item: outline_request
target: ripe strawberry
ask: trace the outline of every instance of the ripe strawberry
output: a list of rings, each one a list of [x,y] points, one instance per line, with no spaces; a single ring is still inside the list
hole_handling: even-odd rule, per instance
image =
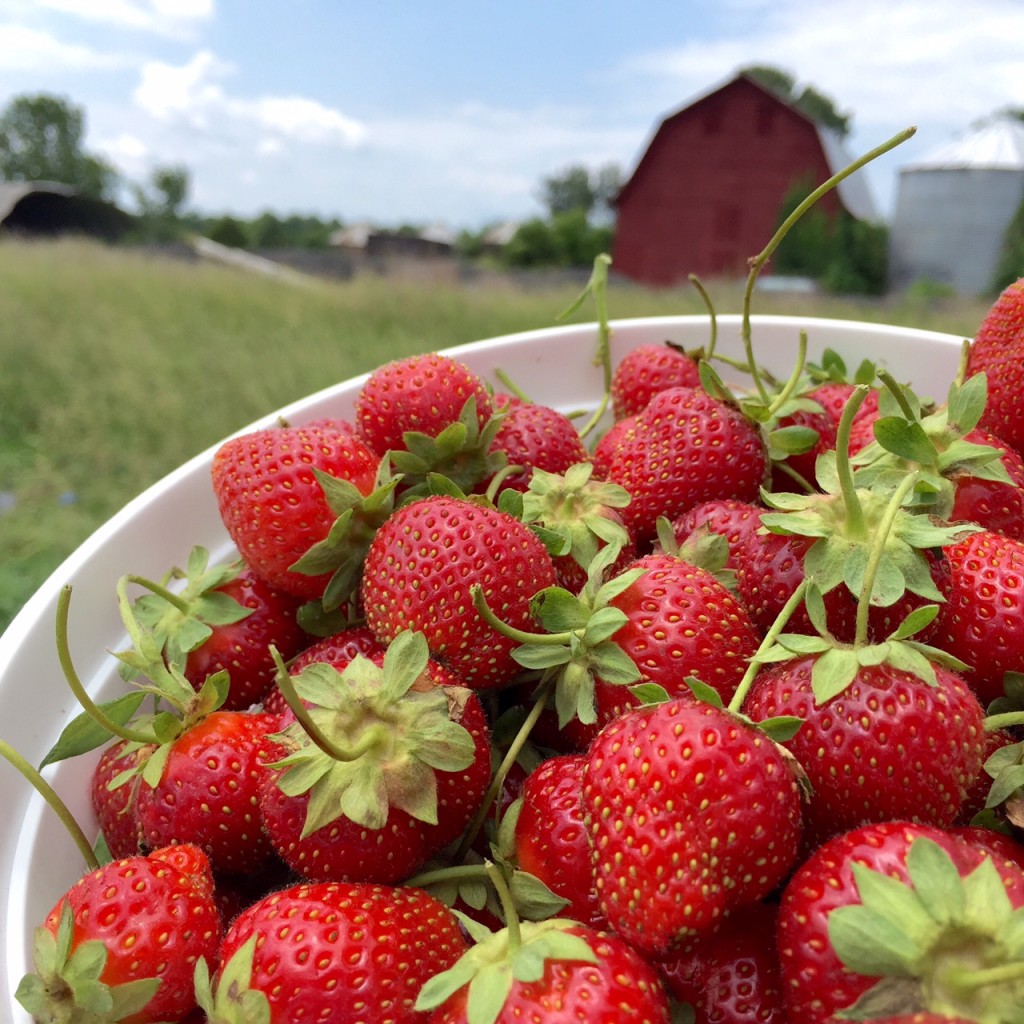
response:
[[[1024,457],[989,433],[977,429],[967,435],[966,440],[1003,450],[1000,462],[1012,483],[978,477],[965,470],[953,472],[952,479],[955,491],[953,506],[949,516],[950,521],[968,521],[1017,540],[1024,541]]]
[[[294,565],[314,545],[325,540],[339,515],[329,504],[317,473],[327,474],[365,496],[375,489],[380,459],[358,438],[335,430],[313,427],[276,427],[245,434],[225,441],[213,456],[212,481],[222,521],[244,560],[257,575],[274,587],[307,600],[321,598],[331,577],[331,571],[309,576],[292,570]]]
[[[562,474],[574,465],[589,461],[589,455],[574,424],[566,415],[555,409],[545,405],[523,401],[513,396],[502,394],[494,396],[495,408],[508,410],[491,444],[491,450],[505,453],[509,466],[522,466],[522,471],[502,477],[502,486],[523,492],[527,489],[534,469],[538,468],[553,474]],[[478,492],[486,489],[486,481],[477,487]]]
[[[811,847],[840,832],[868,822],[893,819],[914,820],[941,827],[951,826],[981,768],[985,749],[984,712],[962,677],[939,665],[934,666],[935,683],[887,663],[860,665],[852,681],[840,693],[823,700],[816,699],[812,673],[820,656],[807,656],[762,669],[742,707],[755,722],[782,716],[794,716],[804,723],[785,744],[806,772],[813,794],[804,808],[805,840]]]
[[[594,477],[599,480],[608,480],[611,468],[620,449],[627,447],[635,433],[637,416],[633,415],[616,421],[603,433],[594,446],[592,456],[594,468]]]
[[[583,799],[594,850],[595,877],[601,908],[612,928],[643,953],[660,957],[669,954],[686,936],[710,931],[726,914],[761,900],[786,877],[796,857],[800,839],[800,796],[795,775],[785,754],[771,739],[738,717],[691,697],[628,711],[605,727],[589,749]]]
[[[360,883],[334,882],[297,885],[272,893],[241,913],[230,926],[220,947],[221,970],[214,980],[204,970],[197,974],[197,996],[210,1021],[260,1020],[264,1024],[292,1024],[296,1021],[385,1022],[404,1024],[425,1020],[413,1007],[423,984],[436,973],[451,967],[468,948],[457,921],[449,909],[421,889]]]
[[[439,497],[414,501],[399,508],[378,530],[367,555],[361,591],[367,624],[382,641],[389,642],[405,629],[424,633],[432,655],[453,669],[471,688],[487,688],[507,683],[520,671],[511,654],[517,643],[498,633],[474,609],[471,588],[478,584],[491,608],[506,622],[521,629],[531,625],[530,601],[537,592],[554,584],[555,574],[551,557],[533,532],[513,516],[466,499]]]
[[[103,749],[90,780],[90,803],[109,853],[113,859],[121,859],[139,854],[141,839],[135,808],[138,782],[112,788],[111,783],[124,772],[136,773],[141,759],[145,757],[149,751],[125,740],[118,740]]]
[[[931,642],[969,665],[965,677],[984,706],[1004,693],[1004,673],[1024,671],[1024,640],[1020,628],[1022,602],[1024,598],[1024,542],[987,531],[971,535],[943,550],[949,570],[948,598],[937,616]]]
[[[520,868],[543,881],[556,894],[569,902],[558,914],[598,929],[605,928],[606,923],[599,909],[592,876],[590,843],[582,808],[582,790],[586,759],[582,754],[549,757],[528,775],[523,786],[521,807],[516,820],[514,837],[515,857]]]
[[[25,976],[15,994],[21,1005],[39,1021],[103,1021],[138,1024],[178,1020],[194,1009],[193,969],[201,957],[215,963],[221,935],[220,919],[213,896],[213,881],[206,856],[196,847],[180,846],[109,863],[82,878],[61,897],[36,934],[35,974]]]
[[[491,776],[490,730],[478,696],[465,688],[440,685],[431,677],[423,635],[406,630],[389,648],[381,666],[358,654],[341,672],[323,663],[310,664],[293,682],[298,696],[307,709],[308,720],[298,724],[291,713],[281,718],[281,731],[274,737],[280,749],[262,785],[260,803],[265,830],[282,859],[301,876],[313,880],[377,881],[391,885],[407,878],[462,833],[480,806]]]
[[[445,355],[430,353],[396,360],[379,367],[368,375],[356,399],[355,422],[358,437],[373,451],[382,456],[390,450],[405,448],[404,433],[411,431],[435,437],[445,428],[458,420],[467,401],[474,400],[477,426],[482,429],[492,413],[492,400],[482,379],[462,363]]]
[[[778,944],[789,1021],[823,1024],[874,1005],[877,1013],[899,1015],[926,1012],[974,1021],[1012,1020],[1021,1005],[1020,956],[1009,925],[1014,909],[1024,905],[1024,872],[1016,862],[992,857],[987,849],[932,826],[902,822],[886,822],[865,826],[832,839],[812,854],[787,883],[780,902]]]
[[[611,382],[611,395],[613,414],[616,421],[643,411],[656,393],[678,386],[700,387],[699,369],[696,360],[672,344],[667,342],[663,344],[645,344],[625,353],[614,369]]]
[[[743,913],[726,919],[714,931],[688,940],[680,951],[656,964],[671,994],[679,1002],[693,1006],[695,1024],[786,1024],[782,985],[775,937],[777,910],[776,904],[764,902],[744,909]]]
[[[734,406],[713,397],[699,388],[675,387],[659,393],[636,418],[633,432],[621,440],[608,461],[608,478],[626,488],[632,499],[623,513],[625,523],[641,547],[654,537],[656,519],[662,515],[672,519],[700,502],[716,498],[756,499],[767,474],[768,463],[764,443],[758,429]]]
[[[431,1010],[428,1024],[472,1024],[481,1019],[497,1024],[518,1024],[523,1021],[542,1021],[546,1024],[573,1024],[582,1020],[592,1024],[619,1024],[623,1021],[634,1021],[638,1024],[670,1024],[670,1009],[667,996],[656,971],[621,938],[568,921],[552,920],[538,923],[522,921],[513,937],[508,928],[492,934],[477,924],[471,930],[477,943],[456,966],[426,982],[416,1005],[418,1009]]]
[[[1024,455],[1024,425],[1019,413],[1020,396],[1024,386],[1024,282],[1022,278],[1006,288],[991,306],[976,333],[968,352],[967,375],[985,373],[988,387],[988,402],[979,425],[1001,438],[1019,453]]]
[[[177,843],[189,843],[203,848],[215,870],[237,874],[254,874],[263,869],[274,853],[263,831],[259,808],[259,795],[273,746],[268,737],[278,725],[274,715],[233,711],[215,711],[185,730],[165,751],[159,776],[151,782],[143,781],[137,788],[135,812],[142,838],[151,848]]]
[[[832,419],[837,428],[843,411],[857,385],[844,381],[827,381],[811,389],[808,393],[808,397],[817,402]],[[869,392],[855,414],[854,423],[862,419],[872,420],[878,415],[879,390],[875,388]]]

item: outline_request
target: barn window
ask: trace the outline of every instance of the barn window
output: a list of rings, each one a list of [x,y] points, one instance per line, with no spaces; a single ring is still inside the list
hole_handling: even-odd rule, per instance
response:
[[[756,130],[759,135],[767,135],[772,133],[774,127],[777,109],[776,105],[770,102],[763,102],[758,105],[756,116]]]

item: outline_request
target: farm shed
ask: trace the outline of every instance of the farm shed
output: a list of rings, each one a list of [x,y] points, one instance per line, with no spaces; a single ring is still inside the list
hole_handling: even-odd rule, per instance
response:
[[[817,123],[750,76],[742,73],[663,118],[617,199],[613,267],[617,273],[649,286],[668,286],[684,281],[691,272],[703,278],[746,275],[748,259],[760,251],[778,226],[782,205],[794,188],[812,189],[851,162],[837,134]],[[819,208],[833,217],[843,209],[856,219],[879,221],[864,173],[856,172],[820,201]]]
[[[980,295],[990,291],[1007,227],[1024,198],[1024,123],[1013,117],[993,117],[900,169],[890,235],[890,284],[897,289],[921,279],[948,285],[961,294]]]
[[[0,234],[13,233],[22,235],[49,236],[64,234],[76,234],[89,235],[112,242],[120,238],[134,225],[133,217],[112,203],[80,195],[74,188],[62,184],[46,182],[0,182]]]

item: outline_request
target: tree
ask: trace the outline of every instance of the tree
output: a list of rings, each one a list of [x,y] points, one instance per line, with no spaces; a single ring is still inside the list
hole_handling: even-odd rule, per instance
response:
[[[615,197],[621,186],[621,170],[617,164],[609,163],[593,171],[582,165],[573,165],[543,180],[541,197],[551,217],[574,211],[582,211],[586,217],[596,216],[601,220],[610,211]]]
[[[9,181],[49,181],[73,186],[84,195],[95,198],[109,198],[117,185],[117,174],[113,167],[101,159],[85,152],[83,148],[85,117],[82,109],[74,106],[66,99],[47,94],[15,96],[0,116],[0,177]]]
[[[135,186],[133,190],[140,213],[139,220],[141,234],[147,239],[153,241],[168,241],[179,237],[183,230],[182,217],[182,208],[189,191],[189,171],[183,166],[156,167],[151,173],[147,188]]]
[[[838,112],[833,100],[810,85],[797,92],[795,76],[784,70],[770,65],[750,65],[740,69],[740,73],[748,75],[814,120],[828,127],[844,138],[848,135],[851,129],[852,115]]]

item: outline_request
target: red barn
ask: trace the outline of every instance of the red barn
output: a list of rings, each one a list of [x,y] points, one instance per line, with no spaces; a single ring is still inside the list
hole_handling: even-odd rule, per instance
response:
[[[747,275],[747,260],[762,250],[778,226],[782,204],[793,188],[804,186],[808,192],[850,162],[836,134],[819,124],[748,75],[742,73],[663,119],[631,176],[618,194],[613,266],[616,272],[643,284],[658,286],[676,285],[692,273],[704,278]],[[833,216],[842,208],[856,218],[878,221],[863,172],[857,172],[821,200],[818,207]]]

